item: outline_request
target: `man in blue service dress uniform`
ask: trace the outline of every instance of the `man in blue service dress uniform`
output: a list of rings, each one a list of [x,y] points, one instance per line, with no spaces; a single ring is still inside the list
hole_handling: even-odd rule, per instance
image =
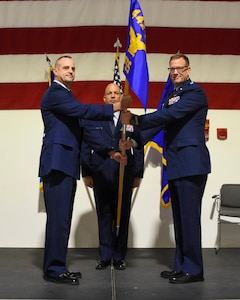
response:
[[[124,173],[122,200],[122,204],[119,233],[116,234],[116,224],[118,200],[119,174],[119,162],[123,163],[119,146],[119,141],[122,136],[122,124],[120,118],[120,112],[115,112],[113,122],[103,121],[94,121],[83,120],[82,124],[83,130],[82,159],[82,175],[86,185],[94,188],[94,194],[98,221],[99,235],[99,245],[100,259],[95,267],[98,271],[106,268],[113,262],[115,269],[122,270],[126,269],[125,258],[127,251],[128,231],[131,205],[132,189],[138,186],[143,175],[144,155],[140,132],[137,125],[133,124],[126,125],[126,139],[134,143],[133,147],[126,151],[127,162]],[[121,101],[120,87],[113,83],[109,83],[105,88],[104,99],[105,104],[116,103]]]
[[[44,133],[43,142],[40,159],[39,176],[43,178],[44,197],[47,215],[46,228],[43,271],[45,280],[65,284],[79,284],[78,279],[82,277],[80,272],[70,272],[66,266],[66,261],[68,242],[70,231],[73,206],[76,189],[76,180],[79,179],[80,165],[80,149],[82,137],[82,132],[80,124],[80,119],[111,120],[113,115],[114,111],[121,109],[121,105],[117,103],[113,105],[84,105],[75,99],[70,90],[71,84],[75,77],[75,64],[70,56],[63,56],[56,60],[54,71],[55,80],[45,93],[41,102],[41,110],[44,127]]]
[[[163,108],[155,112],[137,117],[141,129],[143,130],[142,135],[145,142],[152,139],[156,133],[163,128],[166,142],[167,176],[171,197],[171,202],[173,214],[176,249],[175,253],[174,268],[172,271],[165,271],[161,272],[161,277],[169,279],[170,283],[181,284],[204,280],[203,273],[203,265],[201,239],[201,205],[208,174],[211,170],[209,152],[206,146],[204,133],[206,116],[208,109],[207,97],[201,87],[189,79],[190,69],[188,57],[180,53],[170,57],[169,66],[170,77],[174,85],[174,91],[166,97]]]

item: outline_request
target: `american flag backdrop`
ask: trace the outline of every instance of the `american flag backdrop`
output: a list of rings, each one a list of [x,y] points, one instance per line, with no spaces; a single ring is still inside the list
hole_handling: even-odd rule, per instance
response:
[[[130,0],[94,0],[22,1],[0,1],[0,64],[1,68],[0,83],[1,96],[0,103],[0,109],[38,109],[42,95],[48,86],[46,52],[52,63],[62,54],[70,54],[74,59],[76,66],[76,79],[72,86],[74,95],[84,103],[101,103],[105,85],[113,79],[115,52],[114,44],[118,36],[122,44],[120,59],[121,79],[123,83],[125,78],[122,72],[127,40],[127,32]],[[239,89],[240,75],[240,1],[195,1],[139,0],[144,16],[146,28],[146,46],[149,74],[149,91],[148,108],[157,108],[168,75],[167,71],[169,56],[179,50],[189,56],[192,68],[191,79],[199,83],[204,89],[208,96],[210,109],[240,109]],[[138,108],[142,107],[141,102],[134,96],[133,107]]]

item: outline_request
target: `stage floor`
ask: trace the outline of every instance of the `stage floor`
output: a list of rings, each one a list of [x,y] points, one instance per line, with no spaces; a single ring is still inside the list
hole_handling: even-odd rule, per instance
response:
[[[68,299],[91,300],[148,300],[155,299],[168,300],[229,299],[240,299],[240,248],[222,249],[216,255],[214,249],[203,249],[204,264],[205,270],[205,281],[181,285],[168,284],[168,280],[160,277],[161,270],[171,269],[174,253],[174,249],[129,249],[128,254],[126,259],[127,269],[122,271],[114,270],[110,267],[104,270],[95,270],[95,265],[98,258],[98,249],[69,249],[68,254],[68,266],[71,271],[82,271],[83,277],[80,281],[80,285],[76,286],[60,285],[42,280],[42,265],[43,249],[20,248],[0,248],[0,299]]]

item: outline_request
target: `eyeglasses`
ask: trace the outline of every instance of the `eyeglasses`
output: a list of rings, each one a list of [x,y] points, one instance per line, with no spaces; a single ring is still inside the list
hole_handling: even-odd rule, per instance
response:
[[[175,71],[175,70],[179,73],[183,73],[186,69],[187,68],[189,67],[187,66],[183,66],[181,67],[169,67],[168,70],[170,73],[174,73]]]

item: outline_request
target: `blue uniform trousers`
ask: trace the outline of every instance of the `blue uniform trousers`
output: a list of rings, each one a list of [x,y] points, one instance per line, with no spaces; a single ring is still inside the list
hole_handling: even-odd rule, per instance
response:
[[[61,172],[57,171],[53,171],[48,175],[43,178],[44,195],[47,217],[45,242],[44,263],[43,267],[44,273],[50,276],[57,276],[68,271],[66,265],[66,260],[69,236],[70,232],[74,198],[76,190],[76,179]]]
[[[201,232],[201,212],[202,198],[207,179],[207,175],[197,175],[195,176],[181,178],[169,181],[169,185],[171,196],[172,209],[173,213],[176,247],[174,269],[180,271],[194,275],[203,275],[203,262],[202,255]]]

